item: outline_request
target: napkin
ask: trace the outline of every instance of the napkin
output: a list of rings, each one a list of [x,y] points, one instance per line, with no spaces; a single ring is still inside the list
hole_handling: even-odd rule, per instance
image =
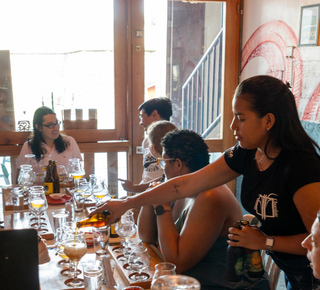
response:
[[[113,273],[113,268],[111,265],[111,256],[109,255],[105,255],[101,258],[103,270],[104,271],[106,287],[109,289],[114,289],[117,284],[114,278]]]

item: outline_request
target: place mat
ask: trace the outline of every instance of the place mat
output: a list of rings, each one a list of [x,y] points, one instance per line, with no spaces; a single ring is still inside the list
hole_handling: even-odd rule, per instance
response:
[[[157,249],[154,247],[148,244],[144,243],[144,245],[148,250],[148,251],[150,258],[150,267],[142,272],[145,273],[149,275],[149,279],[142,281],[134,281],[130,279],[130,276],[136,271],[128,270],[126,268],[126,264],[123,264],[117,260],[119,256],[120,258],[121,254],[116,253],[114,250],[120,246],[108,246],[109,253],[110,253],[113,259],[114,263],[114,264],[122,277],[126,284],[132,286],[139,286],[145,289],[150,289],[153,276],[155,269],[155,265],[159,263],[163,262],[163,260],[160,256]]]
[[[63,204],[69,201],[70,199],[71,201],[71,197],[67,195],[64,195],[62,198],[58,199],[54,199],[49,196],[46,196],[48,204],[53,205]]]

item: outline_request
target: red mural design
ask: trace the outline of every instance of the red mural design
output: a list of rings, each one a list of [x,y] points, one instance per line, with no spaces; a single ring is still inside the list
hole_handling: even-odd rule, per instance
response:
[[[276,21],[270,21],[262,25],[253,33],[244,46],[242,51],[241,72],[252,59],[256,57],[263,57],[266,61],[268,65],[268,74],[278,78],[285,82],[287,81],[291,84],[293,94],[294,94],[297,106],[299,108],[300,101],[302,94],[302,85],[303,67],[300,50],[298,46],[298,38],[292,29],[283,21],[278,20]],[[315,120],[320,121],[320,83],[310,99],[303,113],[302,120],[314,121]],[[295,46],[293,58],[294,58],[294,62],[291,66],[291,59],[286,57],[286,46]]]

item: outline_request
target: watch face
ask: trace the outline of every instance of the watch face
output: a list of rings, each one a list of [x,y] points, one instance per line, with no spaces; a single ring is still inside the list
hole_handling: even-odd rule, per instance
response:
[[[266,242],[266,246],[271,247],[273,247],[274,241],[274,239],[272,238],[267,237]]]
[[[163,206],[162,205],[158,205],[155,209],[155,214],[157,215],[161,215],[165,212]]]

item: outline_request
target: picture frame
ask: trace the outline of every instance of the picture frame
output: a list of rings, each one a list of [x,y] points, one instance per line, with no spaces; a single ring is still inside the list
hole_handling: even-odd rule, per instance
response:
[[[302,6],[301,8],[300,21],[299,42],[299,46],[315,46],[319,45],[319,18],[320,4],[315,4],[317,5]]]

